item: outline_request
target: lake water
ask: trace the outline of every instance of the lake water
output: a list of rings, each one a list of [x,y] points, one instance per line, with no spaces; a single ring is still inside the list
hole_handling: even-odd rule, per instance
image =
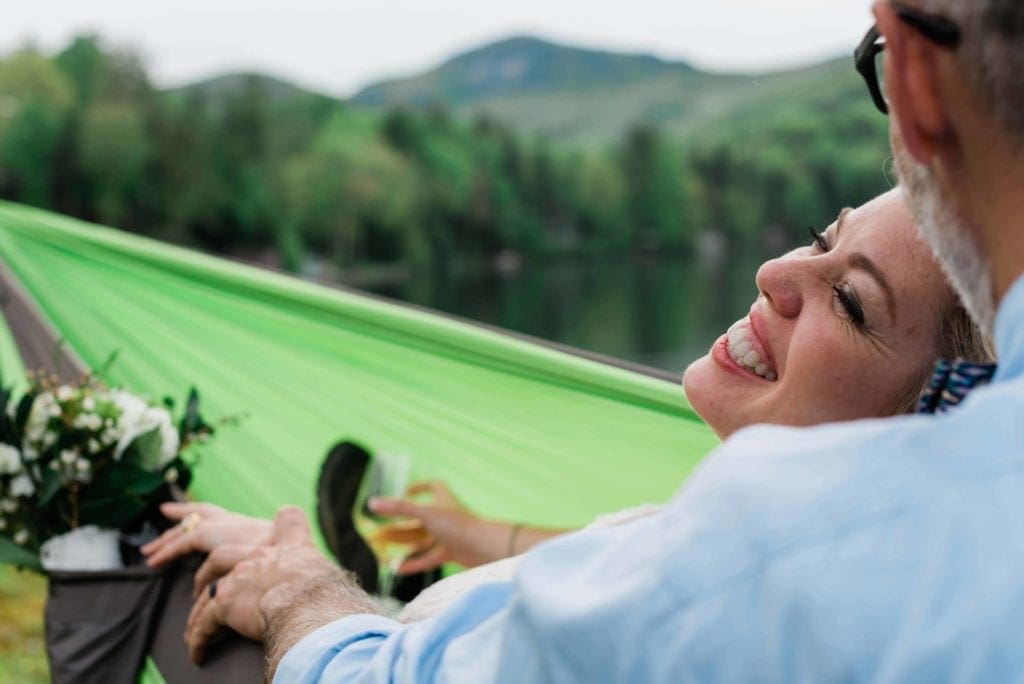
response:
[[[441,270],[418,272],[401,281],[371,288],[379,294],[515,331],[680,374],[690,362],[706,353],[710,345],[730,324],[747,313],[755,297],[754,273],[761,258],[702,259],[677,257],[623,259],[527,261],[515,272]]]

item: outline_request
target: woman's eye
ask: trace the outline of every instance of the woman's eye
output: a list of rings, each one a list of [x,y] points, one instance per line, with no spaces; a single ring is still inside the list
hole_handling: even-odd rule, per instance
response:
[[[834,298],[838,306],[841,307],[843,315],[859,328],[864,328],[866,323],[864,311],[855,293],[847,286],[837,286],[833,286],[834,294]]]
[[[826,253],[830,251],[830,247],[827,240],[824,235],[812,227],[808,227],[813,241],[812,246],[816,247],[823,252]]]

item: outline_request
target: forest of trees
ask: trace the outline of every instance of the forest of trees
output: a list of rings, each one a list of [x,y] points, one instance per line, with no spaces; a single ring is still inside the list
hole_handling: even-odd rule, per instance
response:
[[[106,48],[98,38],[84,35],[53,56],[28,47],[0,59],[0,197],[222,254],[271,254],[286,269],[296,270],[310,253],[341,267],[356,263],[413,264],[490,258],[508,249],[531,255],[690,250],[709,234],[730,247],[746,243],[775,251],[806,235],[807,226],[828,224],[840,207],[861,201],[887,187],[885,120],[874,112],[860,85],[818,89],[798,101],[768,102],[761,111],[731,115],[683,139],[671,139],[652,126],[638,126],[608,145],[572,149],[551,140],[522,135],[490,119],[461,120],[439,106],[423,110],[372,110],[254,77],[235,78],[230,88],[196,87],[163,92],[154,87],[138,54]]]

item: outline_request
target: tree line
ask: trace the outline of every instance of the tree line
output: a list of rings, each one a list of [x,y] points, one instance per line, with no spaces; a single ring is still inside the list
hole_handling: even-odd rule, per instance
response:
[[[828,224],[841,206],[860,202],[887,187],[885,125],[853,79],[724,117],[685,136],[668,136],[653,125],[637,125],[616,142],[571,149],[552,139],[520,134],[491,118],[458,118],[443,108],[370,110],[251,75],[167,92],[154,87],[137,53],[107,47],[96,36],[81,36],[52,56],[29,46],[0,59],[0,197],[53,210],[154,237],[223,254],[271,254],[285,269],[298,270],[309,254],[342,266],[370,263],[419,264],[490,259],[508,249],[530,255],[685,251],[713,242],[731,249],[777,250],[804,238],[807,226]]]

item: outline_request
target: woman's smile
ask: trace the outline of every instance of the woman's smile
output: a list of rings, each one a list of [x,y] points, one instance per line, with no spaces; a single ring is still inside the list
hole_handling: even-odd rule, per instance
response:
[[[746,317],[734,323],[715,345],[713,356],[716,362],[726,370],[735,372],[739,371],[743,376],[772,383],[778,381],[778,373],[770,348],[764,341],[765,337],[757,331],[752,317]]]

